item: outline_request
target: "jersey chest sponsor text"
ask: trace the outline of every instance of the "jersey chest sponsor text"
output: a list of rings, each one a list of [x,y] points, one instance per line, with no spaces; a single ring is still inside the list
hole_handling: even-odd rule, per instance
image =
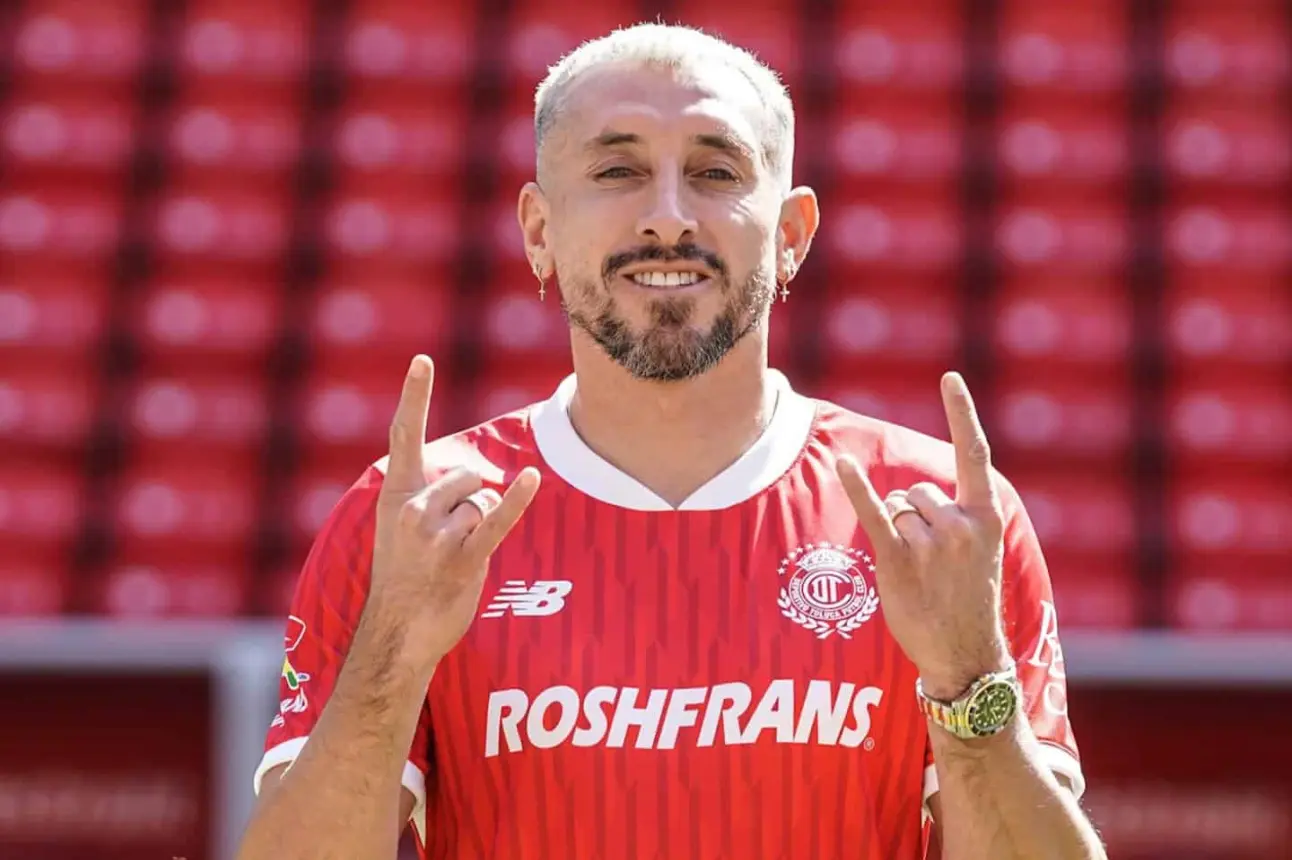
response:
[[[885,694],[879,687],[815,680],[797,685],[792,679],[777,679],[758,691],[742,681],[699,687],[642,690],[634,687],[596,686],[582,693],[569,686],[551,686],[532,696],[517,688],[493,691],[488,699],[485,757],[531,749],[549,749],[562,746],[668,750],[683,746],[699,747],[747,745],[761,742],[871,748],[872,709],[879,706]]]

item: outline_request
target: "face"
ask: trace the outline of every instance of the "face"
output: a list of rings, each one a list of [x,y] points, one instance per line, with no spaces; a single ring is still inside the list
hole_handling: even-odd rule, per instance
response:
[[[568,89],[558,119],[545,144],[540,174],[543,187],[530,183],[521,194],[520,216],[529,255],[549,274],[554,268],[569,321],[636,378],[663,381],[687,379],[706,372],[750,334],[763,333],[778,279],[790,278],[806,252],[816,225],[816,201],[809,189],[797,189],[788,196],[763,155],[766,115],[752,86],[736,73],[719,67],[683,76],[669,70],[634,66],[597,69]]]

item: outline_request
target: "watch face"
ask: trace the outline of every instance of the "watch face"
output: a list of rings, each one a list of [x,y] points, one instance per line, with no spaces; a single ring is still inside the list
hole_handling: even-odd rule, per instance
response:
[[[968,725],[976,735],[985,736],[997,733],[1013,719],[1018,705],[1018,695],[1013,686],[1006,682],[996,682],[986,686],[977,693],[969,704],[967,711]]]

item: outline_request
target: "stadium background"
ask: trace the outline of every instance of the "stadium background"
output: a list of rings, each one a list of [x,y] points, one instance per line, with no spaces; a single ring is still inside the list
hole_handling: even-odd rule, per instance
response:
[[[1029,502],[1051,562],[1066,641],[1073,716],[1091,784],[1087,800],[1117,859],[1258,860],[1292,857],[1292,586],[1290,218],[1289,7],[1273,1],[1198,2],[855,0],[600,0],[586,6],[566,0],[174,0],[29,0],[0,4],[0,858],[226,858],[250,800],[247,784],[274,702],[286,595],[309,540],[342,487],[381,452],[394,395],[411,351],[439,359],[434,425],[446,432],[545,394],[565,368],[566,337],[556,302],[538,303],[513,222],[515,191],[531,170],[530,93],[547,64],[580,39],[656,14],[713,29],[759,52],[785,74],[800,112],[798,178],[821,192],[825,228],[787,303],[774,307],[775,360],[805,390],[944,436],[935,379],[947,365],[966,369],[1002,464]]]

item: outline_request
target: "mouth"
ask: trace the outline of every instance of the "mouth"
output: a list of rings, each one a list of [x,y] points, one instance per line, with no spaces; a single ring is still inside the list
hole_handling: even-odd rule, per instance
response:
[[[710,274],[705,270],[693,268],[666,268],[662,267],[644,268],[625,270],[620,276],[641,288],[662,291],[673,291],[690,290],[703,287],[711,280]]]

